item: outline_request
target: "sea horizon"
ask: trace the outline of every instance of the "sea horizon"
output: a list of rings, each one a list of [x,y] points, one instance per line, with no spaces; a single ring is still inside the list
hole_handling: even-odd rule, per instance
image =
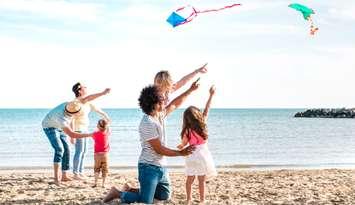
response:
[[[222,168],[255,169],[302,168],[355,168],[355,141],[351,139],[355,132],[351,119],[340,119],[294,118],[293,114],[306,108],[212,108],[208,122],[208,127],[210,135],[209,144],[216,166]],[[49,167],[52,163],[53,153],[49,143],[41,128],[41,121],[49,109],[45,108],[0,108],[0,149],[0,169],[14,168]],[[110,166],[119,168],[136,167],[140,149],[138,126],[143,113],[137,108],[122,108],[108,109],[104,108],[113,121],[112,125],[111,148],[110,154],[111,158]],[[175,111],[167,120],[167,127],[168,147],[175,148],[180,139],[179,135],[181,128],[181,120],[183,108]],[[85,166],[91,167],[93,161],[92,140],[88,139],[88,145],[89,149],[85,159]],[[184,160],[181,156],[176,158],[168,158],[168,167],[180,167],[184,165]],[[95,130],[95,124],[99,117],[95,114],[90,114],[90,130]],[[74,152],[74,146],[71,145],[71,158]]]

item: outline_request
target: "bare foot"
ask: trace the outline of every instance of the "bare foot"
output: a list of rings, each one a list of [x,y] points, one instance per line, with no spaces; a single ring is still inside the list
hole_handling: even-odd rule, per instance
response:
[[[122,191],[125,192],[129,191],[131,187],[132,186],[128,183],[125,183],[122,188]]]
[[[83,178],[78,174],[74,174],[74,175],[73,179],[76,180],[83,180]]]
[[[115,187],[111,187],[111,188],[108,194],[104,197],[103,202],[104,203],[110,202],[111,201],[117,198],[121,198],[120,197],[121,192],[116,189]]]
[[[84,174],[80,173],[79,176],[83,179],[87,179],[88,177]]]
[[[54,184],[57,186],[61,186],[60,182],[58,181],[60,180],[54,180]]]
[[[61,181],[65,182],[70,181],[72,181],[72,178],[66,176],[62,176],[62,177]]]
[[[130,185],[132,184],[126,183],[125,183],[122,188],[122,191],[127,192],[137,192],[135,193],[139,192],[139,189],[138,188],[134,188]]]
[[[203,201],[201,201],[200,200],[199,205],[204,205],[205,203],[204,199]]]

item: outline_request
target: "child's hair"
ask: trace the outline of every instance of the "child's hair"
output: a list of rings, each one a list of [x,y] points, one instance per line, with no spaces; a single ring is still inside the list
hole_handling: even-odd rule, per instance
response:
[[[98,127],[100,131],[106,131],[108,127],[108,122],[104,119],[100,119],[98,122],[97,127]]]
[[[163,91],[169,90],[173,85],[173,80],[172,82],[171,76],[169,72],[165,70],[158,72],[155,76],[154,81],[154,85],[158,86],[160,88],[158,89],[163,89]]]
[[[182,137],[186,134],[189,140],[190,138],[190,137],[187,132],[190,130],[192,130],[196,132],[198,134],[205,140],[208,138],[207,126],[202,112],[196,107],[194,106],[190,106],[184,111],[183,118],[183,125],[181,134],[181,138]]]

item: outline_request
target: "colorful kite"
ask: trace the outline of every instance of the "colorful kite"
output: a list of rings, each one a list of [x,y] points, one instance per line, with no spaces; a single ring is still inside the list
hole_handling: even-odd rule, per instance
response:
[[[182,7],[178,9],[174,12],[173,11],[169,17],[168,16],[167,22],[171,24],[174,27],[191,22],[198,14],[203,13],[211,12],[215,12],[241,5],[242,4],[231,4],[233,5],[223,7],[218,9],[214,9],[204,10],[200,11],[191,6]]]
[[[316,34],[314,33],[320,29],[316,27],[315,27],[313,23],[313,21],[311,15],[316,13],[313,10],[305,6],[300,4],[294,3],[295,4],[290,4],[289,7],[294,9],[302,13],[304,19],[310,22],[310,34],[312,35]]]

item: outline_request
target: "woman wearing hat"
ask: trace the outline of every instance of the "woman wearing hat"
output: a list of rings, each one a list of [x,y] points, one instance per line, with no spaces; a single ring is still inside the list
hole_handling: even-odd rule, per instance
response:
[[[73,129],[77,132],[84,133],[88,131],[89,123],[89,112],[94,111],[97,113],[103,118],[109,122],[110,120],[107,114],[99,108],[94,105],[91,101],[91,99],[87,100],[87,90],[86,86],[79,82],[72,87],[72,91],[75,93],[76,100],[82,103],[82,107],[81,112],[73,117]],[[75,179],[82,179],[83,175],[83,163],[86,151],[87,143],[87,139],[85,138],[72,139],[71,140],[74,145],[75,143],[75,153],[73,159],[73,173]],[[95,95],[95,98],[102,96],[110,92],[110,88],[106,88],[104,91]]]
[[[78,101],[74,101],[70,102],[65,102],[52,109],[45,117],[42,122],[42,126],[45,133],[48,138],[50,143],[54,150],[54,166],[53,164],[54,172],[54,182],[56,185],[60,185],[60,173],[59,169],[61,164],[62,175],[61,178],[62,181],[68,181],[72,180],[68,177],[67,172],[69,169],[69,164],[70,154],[69,145],[67,139],[67,135],[71,137],[86,137],[92,135],[92,133],[80,133],[74,132],[71,126],[72,118],[80,112],[82,108],[82,104]],[[84,100],[96,99],[94,98],[98,96],[93,95],[88,97]]]

